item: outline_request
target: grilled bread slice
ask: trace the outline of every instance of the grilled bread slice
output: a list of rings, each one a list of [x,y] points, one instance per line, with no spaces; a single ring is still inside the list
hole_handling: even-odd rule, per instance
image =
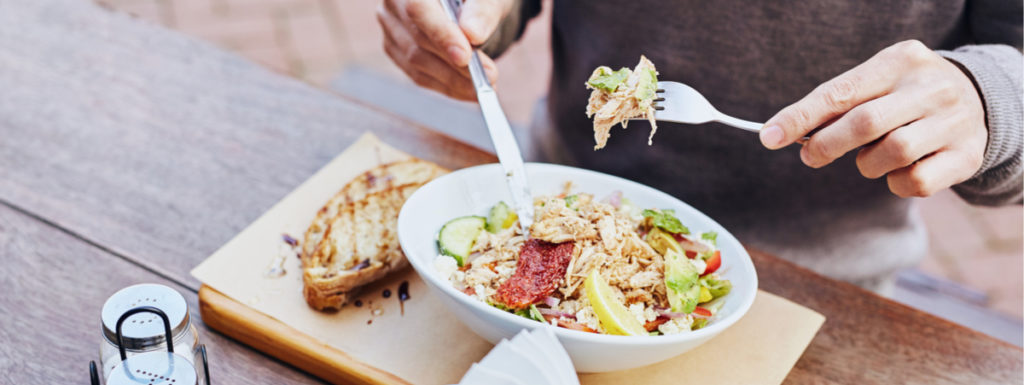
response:
[[[403,268],[408,264],[398,244],[396,230],[398,213],[407,198],[423,184],[447,171],[431,163],[419,160],[409,160],[380,166],[361,175],[347,185],[321,209],[306,235],[302,258],[303,268],[304,297],[310,306],[319,310],[339,308],[362,286],[381,278],[389,272]],[[307,247],[314,241],[316,247]]]
[[[304,261],[303,268],[304,295],[309,305],[318,310],[339,308],[347,302],[349,294],[360,287],[381,278],[389,272],[405,267],[407,262],[398,244],[396,233],[397,216],[403,203],[420,185],[412,184],[372,193],[360,200],[343,205],[335,217],[328,225],[325,235],[311,256]]]
[[[394,188],[396,186],[411,184],[417,184],[421,185],[448,171],[433,163],[413,158],[408,160],[390,163],[376,167],[365,172],[348,183],[318,211],[315,218],[306,232],[303,244],[303,257],[311,256],[323,237],[329,223],[346,204],[362,200],[369,194]]]

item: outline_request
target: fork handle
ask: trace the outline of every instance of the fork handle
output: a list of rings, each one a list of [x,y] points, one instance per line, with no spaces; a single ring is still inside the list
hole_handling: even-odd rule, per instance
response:
[[[764,124],[762,123],[754,122],[736,118],[720,113],[718,113],[714,120],[722,123],[738,128],[752,132],[759,132],[762,128]]]
[[[748,131],[756,133],[760,132],[764,125],[764,123],[759,123],[736,118],[723,114],[719,112],[716,117],[715,121]],[[821,129],[817,128],[808,133],[808,135],[796,140],[797,143],[804,144],[810,139],[810,136]]]

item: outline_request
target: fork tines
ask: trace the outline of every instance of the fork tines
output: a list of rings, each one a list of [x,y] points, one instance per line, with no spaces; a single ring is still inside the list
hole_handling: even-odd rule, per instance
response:
[[[662,106],[657,105],[658,102],[661,102],[667,100],[663,97],[659,97],[653,100],[654,104],[654,109],[660,111],[666,109]],[[664,92],[664,89],[657,89],[655,93],[659,94]]]

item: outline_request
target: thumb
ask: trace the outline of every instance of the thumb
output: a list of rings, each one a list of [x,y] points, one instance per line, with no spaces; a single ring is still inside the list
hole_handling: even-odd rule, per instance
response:
[[[512,2],[507,0],[470,0],[464,3],[460,16],[460,21],[459,25],[471,44],[475,46],[483,44],[494,32],[500,22],[510,9]]]

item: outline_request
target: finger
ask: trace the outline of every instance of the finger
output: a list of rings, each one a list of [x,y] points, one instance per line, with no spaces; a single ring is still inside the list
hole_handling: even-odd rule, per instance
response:
[[[416,43],[417,46],[432,53],[446,63],[449,68],[456,69],[460,68],[456,66],[446,59],[445,58],[449,56],[447,52],[435,45],[424,34],[417,30],[413,30],[411,34]],[[467,79],[470,79],[469,73],[466,69],[466,67],[461,67],[462,70],[456,71]]]
[[[445,84],[452,89],[461,88],[468,90],[472,89],[473,85],[468,73],[468,69],[457,70],[449,63],[429,51],[418,49],[413,52],[410,58],[410,62],[412,67]]]
[[[412,44],[412,39],[407,30],[401,24],[397,22],[396,17],[391,12],[382,12],[379,7],[377,15],[378,22],[381,25],[384,37],[384,49],[386,53],[396,65],[405,71],[410,69],[406,52]]]
[[[433,60],[446,70],[451,78],[460,80],[460,82],[440,80],[433,75],[436,71],[425,72],[419,68],[427,67],[411,63],[410,55],[406,54],[407,49],[402,49],[402,44],[397,42],[394,36],[386,30],[385,35],[385,52],[415,84],[461,100],[475,100],[475,95],[472,91],[470,80],[455,73],[457,71],[439,58],[434,57]],[[433,54],[412,46],[412,50],[422,56]],[[423,57],[415,59],[422,62]]]
[[[389,13],[394,16],[402,19],[404,12],[403,13],[399,4],[398,5],[398,0],[384,0],[382,3],[383,8]],[[381,10],[378,8],[378,12]]]
[[[766,122],[765,129],[761,130],[760,138],[764,146],[770,149],[782,148],[801,138],[830,119],[843,114],[859,104],[886,94],[893,88],[900,72],[898,66],[882,52],[865,62],[822,84],[796,103],[786,107]]]
[[[465,3],[460,14],[459,25],[471,44],[478,46],[482,44],[491,36],[501,20],[507,13],[511,6],[511,2],[503,0],[473,0]]]
[[[493,84],[497,79],[497,67],[492,59],[481,51],[477,51],[485,71],[488,76],[489,81]],[[413,36],[419,46],[427,49],[439,57],[444,57],[445,53],[440,51],[437,47],[430,43],[428,39],[421,33],[415,32]],[[467,67],[462,67],[458,72],[467,79],[471,79],[471,77]]]
[[[412,26],[412,31],[396,17],[390,14],[379,12],[378,18],[387,39],[389,37],[399,45],[399,50],[404,57],[403,61],[421,70],[439,71],[456,74],[470,80],[468,71],[460,71],[443,59],[444,52],[440,51],[430,40]],[[425,58],[431,63],[418,63]],[[442,81],[447,78],[442,76],[434,76]],[[437,66],[437,59],[445,66]]]
[[[495,62],[486,54],[482,52],[478,52],[481,62],[490,83],[495,86],[498,79],[498,68]],[[468,69],[466,73],[468,74]]]
[[[887,177],[887,182],[890,190],[899,197],[927,197],[943,189],[966,180],[972,175],[972,170],[968,169],[964,154],[958,151],[939,151],[909,166],[890,172]]]
[[[875,144],[862,149],[857,153],[856,163],[861,174],[870,179],[878,178],[892,171],[908,166],[932,153],[943,148],[942,135],[938,134],[941,129],[942,122],[937,119],[923,119],[890,132]]]
[[[451,21],[437,0],[410,0],[406,7],[407,14],[416,27],[420,31],[434,44],[443,49],[445,53],[444,58],[452,64],[458,67],[466,66],[469,60],[470,44],[463,32],[455,23]]]
[[[433,90],[450,97],[465,101],[476,101],[475,95],[470,87],[454,87],[447,83],[443,82],[428,74],[417,71],[409,77],[419,86]]]
[[[415,44],[407,29],[391,14],[378,11],[378,18],[384,32],[384,49],[388,56],[417,84],[458,99],[470,101],[475,100],[475,93],[468,72],[468,68],[456,69],[439,57]],[[496,76],[497,70],[494,61],[482,54],[481,59],[486,71]]]
[[[394,14],[387,12],[381,12],[379,8],[378,13],[378,21],[382,28],[384,36],[384,49],[386,53],[392,60],[395,64],[408,74],[414,69],[410,61],[410,52],[416,48],[415,43],[409,31],[399,22]]]
[[[801,160],[810,167],[819,168],[829,164],[850,151],[873,142],[893,130],[906,125],[924,116],[926,112],[920,98],[912,92],[895,92],[864,103],[855,107],[832,123],[828,124],[812,135],[801,150]]]

